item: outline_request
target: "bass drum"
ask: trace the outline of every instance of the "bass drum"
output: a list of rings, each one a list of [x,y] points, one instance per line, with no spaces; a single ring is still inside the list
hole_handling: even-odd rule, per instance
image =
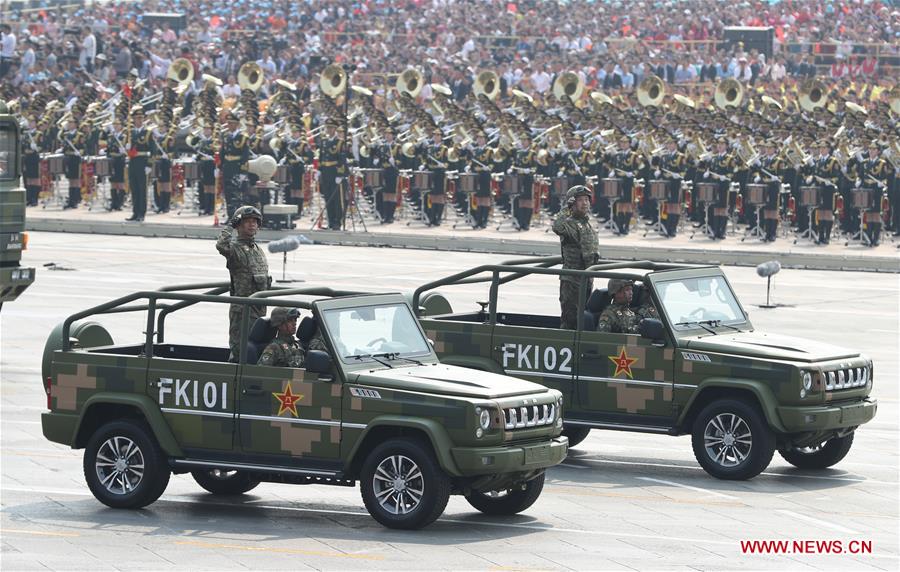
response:
[[[70,328],[69,336],[73,341],[70,347],[75,348],[89,348],[113,345],[113,339],[106,329],[97,322],[74,322]],[[51,374],[50,368],[52,361],[52,356],[54,352],[63,348],[63,323],[59,323],[51,332],[45,344],[42,357],[42,379],[46,380]]]

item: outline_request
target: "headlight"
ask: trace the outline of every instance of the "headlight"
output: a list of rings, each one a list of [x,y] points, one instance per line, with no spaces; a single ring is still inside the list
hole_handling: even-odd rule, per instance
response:
[[[802,375],[802,382],[803,388],[807,391],[811,390],[812,384],[812,374],[806,370]]]
[[[489,410],[485,409],[475,410],[479,418],[479,424],[481,429],[485,430],[489,429],[491,421],[491,414]]]

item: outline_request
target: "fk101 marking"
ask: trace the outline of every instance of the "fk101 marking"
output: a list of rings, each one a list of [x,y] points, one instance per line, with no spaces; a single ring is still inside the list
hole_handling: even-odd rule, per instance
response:
[[[502,348],[502,356],[503,368],[523,369],[572,373],[571,364],[573,353],[571,348],[565,347],[546,346],[542,348],[539,344],[533,344],[503,343]]]
[[[200,381],[187,379],[159,378],[158,384],[159,392],[158,400],[160,405],[164,405],[165,395],[174,394],[175,406],[200,407],[202,397],[202,406],[207,409],[216,409],[227,410],[228,382],[218,383],[209,381],[202,384],[202,390]]]

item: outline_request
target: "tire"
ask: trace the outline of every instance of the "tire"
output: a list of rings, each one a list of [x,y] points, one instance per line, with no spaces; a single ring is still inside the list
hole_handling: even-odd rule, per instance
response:
[[[803,448],[792,448],[780,451],[780,455],[788,462],[798,468],[803,469],[818,470],[830,467],[841,461],[849,452],[853,442],[854,432],[843,437],[833,438],[815,447]]]
[[[694,423],[692,434],[693,451],[698,462],[712,477],[728,480],[745,480],[755,477],[769,465],[775,450],[775,438],[764,417],[757,407],[744,401],[732,399],[721,399],[708,404],[700,413]]]
[[[444,511],[450,496],[450,479],[439,465],[430,447],[417,440],[406,438],[396,438],[385,442],[374,449],[364,461],[361,472],[361,496],[368,511],[375,520],[388,528],[403,529],[416,529],[424,527],[436,520]]]
[[[107,423],[99,428],[89,439],[84,455],[83,468],[86,481],[95,498],[109,507],[137,509],[151,504],[159,498],[169,482],[170,472],[166,459],[150,429],[144,423],[124,420]]]
[[[517,514],[531,507],[541,494],[544,484],[545,474],[541,472],[539,476],[527,482],[524,489],[520,488],[500,491],[478,492],[472,492],[465,497],[471,506],[485,514],[499,516]]]
[[[215,495],[230,496],[240,495],[250,491],[259,485],[261,482],[255,479],[248,473],[240,471],[232,471],[221,469],[192,470],[191,474],[196,482],[207,491]]]
[[[569,447],[571,448],[581,443],[588,435],[591,429],[587,427],[569,426],[564,426],[562,433],[562,435],[567,437],[569,441]]]

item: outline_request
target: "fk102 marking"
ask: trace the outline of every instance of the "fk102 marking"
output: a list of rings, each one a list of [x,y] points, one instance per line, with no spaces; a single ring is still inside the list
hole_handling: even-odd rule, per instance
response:
[[[158,383],[158,400],[160,405],[164,405],[166,396],[170,394],[174,395],[174,406],[201,407],[207,409],[216,409],[227,410],[228,382],[201,382],[197,380],[165,378],[160,377]]]
[[[572,348],[566,347],[544,346],[533,344],[504,343],[502,347],[502,361],[504,369],[520,369],[568,373],[572,373],[571,364],[573,355]]]

